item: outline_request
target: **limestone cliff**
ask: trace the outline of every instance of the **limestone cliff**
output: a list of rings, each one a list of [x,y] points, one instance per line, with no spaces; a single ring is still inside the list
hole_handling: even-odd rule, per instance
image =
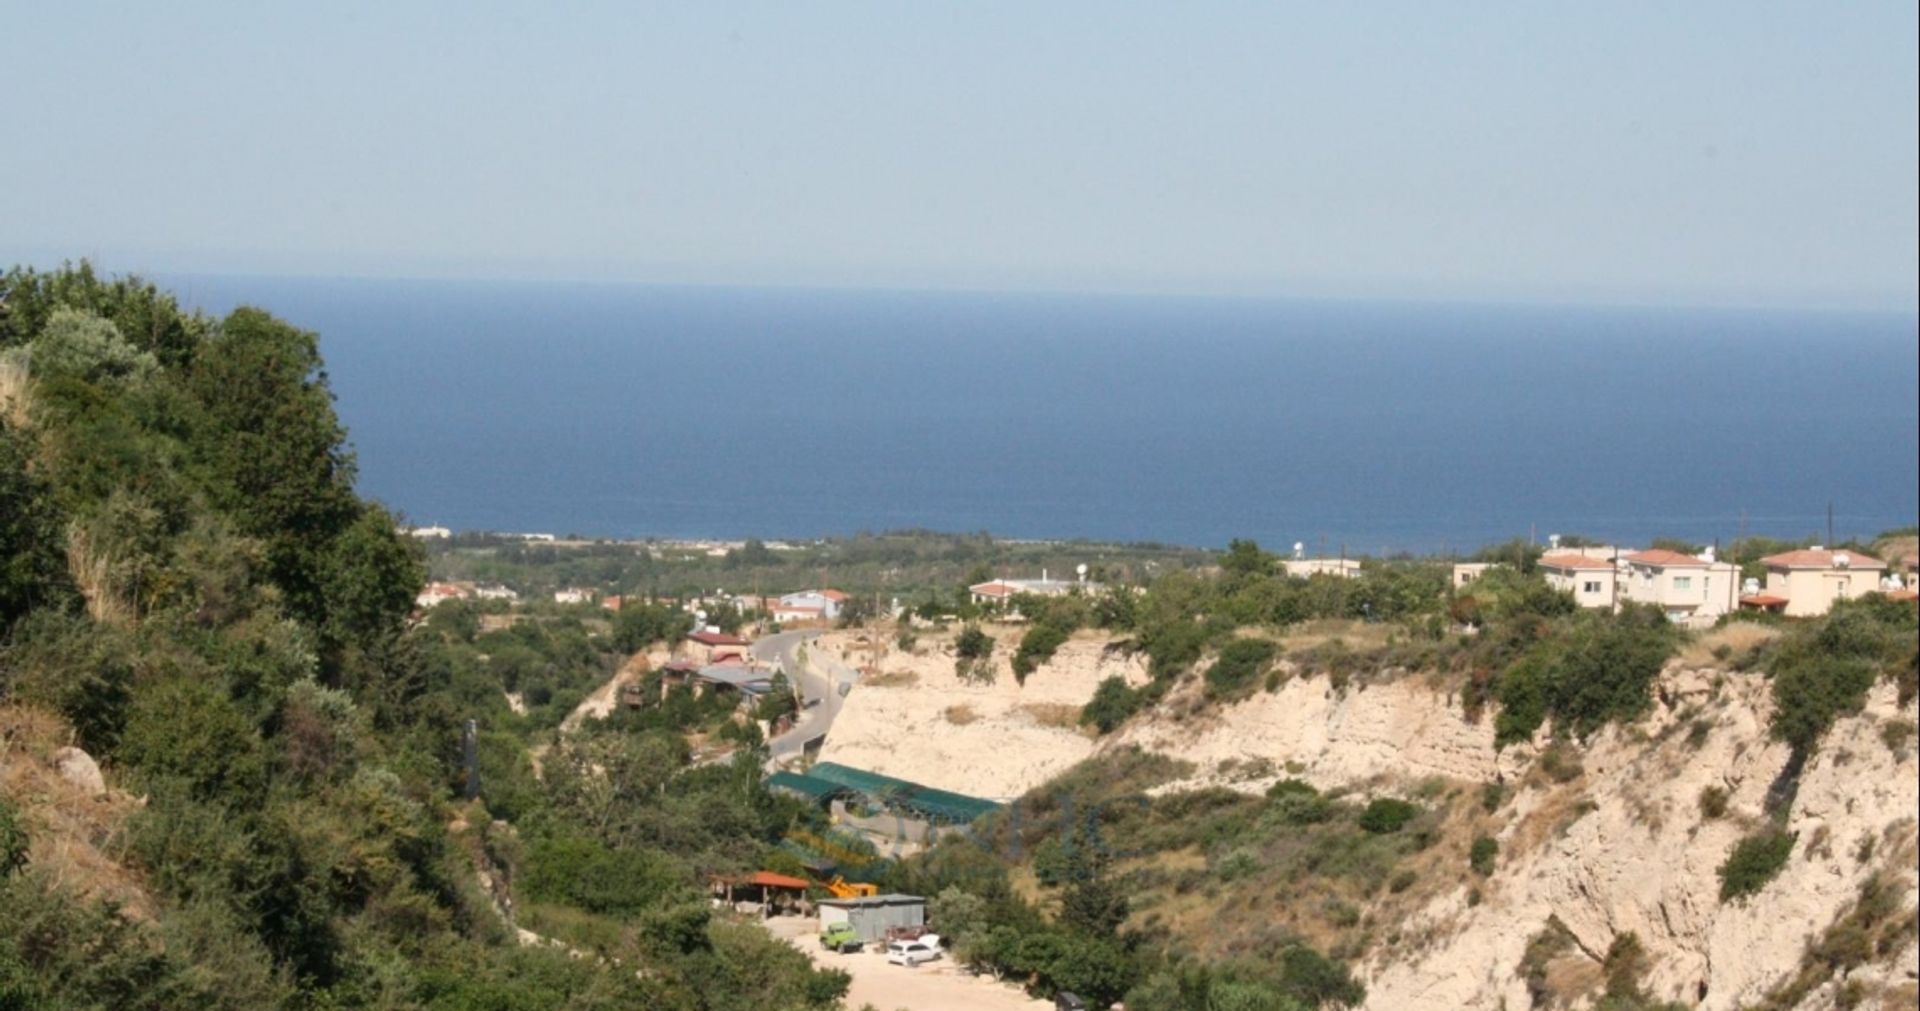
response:
[[[1369,1008],[1396,1011],[1584,1006],[1598,996],[1601,960],[1620,934],[1636,934],[1650,956],[1644,986],[1655,997],[1712,1010],[1758,1006],[1801,970],[1810,946],[1848,913],[1875,872],[1894,885],[1898,944],[1870,955],[1846,980],[1811,972],[1783,1007],[1830,1008],[1842,992],[1859,1007],[1914,1007],[1920,948],[1911,925],[1915,902],[1915,830],[1920,808],[1911,738],[1888,725],[1913,722],[1914,704],[1899,707],[1891,684],[1875,688],[1863,713],[1840,720],[1801,772],[1785,821],[1796,839],[1788,865],[1755,896],[1722,902],[1717,871],[1737,842],[1765,820],[1767,799],[1789,761],[1789,749],[1767,735],[1771,703],[1766,679],[1756,674],[1670,669],[1661,679],[1655,711],[1629,727],[1608,727],[1578,751],[1577,764],[1543,776],[1537,747],[1494,750],[1490,725],[1466,720],[1456,699],[1418,676],[1336,691],[1324,677],[1295,676],[1278,689],[1224,709],[1202,709],[1177,693],[1106,746],[1136,745],[1193,762],[1202,772],[1183,786],[1215,783],[1257,790],[1281,775],[1295,775],[1323,788],[1385,791],[1433,777],[1508,785],[1497,813],[1500,859],[1494,874],[1440,890],[1396,930],[1405,942],[1379,946],[1363,959]],[[1572,941],[1540,964],[1525,967],[1530,943],[1551,928]]]

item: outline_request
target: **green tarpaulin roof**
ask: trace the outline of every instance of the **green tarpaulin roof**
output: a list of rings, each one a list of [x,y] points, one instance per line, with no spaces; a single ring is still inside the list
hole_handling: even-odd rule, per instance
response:
[[[845,786],[829,781],[791,772],[780,771],[770,774],[765,781],[766,787],[770,789],[785,789],[816,800],[824,800],[836,794],[847,791]]]
[[[966,825],[981,816],[1001,809],[1002,805],[992,801],[928,787],[909,781],[865,770],[856,769],[833,762],[822,762],[814,765],[807,774],[808,778],[833,784],[844,790],[862,793],[887,803],[913,811],[931,820]]]

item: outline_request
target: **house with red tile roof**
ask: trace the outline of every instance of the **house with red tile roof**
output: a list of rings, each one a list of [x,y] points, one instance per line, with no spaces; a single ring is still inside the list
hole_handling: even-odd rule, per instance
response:
[[[1572,594],[1580,607],[1613,609],[1617,603],[1618,575],[1615,561],[1576,552],[1554,552],[1543,555],[1536,565],[1549,586]]]
[[[1737,607],[1739,572],[1737,566],[1717,560],[1710,548],[1701,557],[1664,549],[1652,549],[1623,555],[1615,571],[1619,602],[1650,604],[1661,608],[1672,622],[1693,627],[1709,626]]]
[[[1881,590],[1887,566],[1879,559],[1854,551],[1830,550],[1818,545],[1764,557],[1761,561],[1766,568],[1765,591],[1740,598],[1742,607],[1774,610],[1789,616],[1815,616],[1827,613],[1837,601]]]

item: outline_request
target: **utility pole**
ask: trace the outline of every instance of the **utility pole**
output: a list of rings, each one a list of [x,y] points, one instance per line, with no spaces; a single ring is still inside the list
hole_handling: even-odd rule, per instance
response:
[[[1827,507],[1827,542],[1826,546],[1831,549],[1835,543],[1834,524],[1834,505],[1831,500]]]

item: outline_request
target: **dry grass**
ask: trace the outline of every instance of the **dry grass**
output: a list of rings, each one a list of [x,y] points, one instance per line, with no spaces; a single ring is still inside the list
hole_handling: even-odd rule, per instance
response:
[[[83,525],[76,520],[67,529],[67,558],[70,575],[84,597],[89,617],[101,624],[130,624],[133,618],[132,608],[114,590],[111,577],[112,563],[104,551],[96,547],[91,536]]]
[[[0,416],[8,426],[16,429],[25,427],[30,419],[30,406],[29,393],[30,377],[28,367],[25,361],[15,355],[0,355]]]
[[[863,688],[877,688],[910,687],[919,683],[919,676],[917,672],[909,671],[889,671],[863,675],[858,684]]]
[[[1691,668],[1725,667],[1726,661],[1715,654],[1722,654],[1729,659],[1740,656],[1755,647],[1777,637],[1782,632],[1779,628],[1744,622],[1735,622],[1700,634],[1684,646],[1679,655],[1679,664]]]
[[[965,726],[976,722],[980,717],[978,711],[972,706],[968,704],[958,704],[946,708],[942,715],[948,723],[958,726]]]
[[[1305,622],[1292,628],[1277,640],[1285,652],[1295,652],[1313,649],[1338,639],[1350,649],[1361,650],[1384,648],[1395,627],[1386,623],[1369,624],[1361,621],[1345,619],[1321,619]]]
[[[1080,707],[1063,703],[1026,703],[1017,707],[1039,726],[1064,729],[1076,729],[1079,725]]]
[[[98,797],[66,780],[52,766],[53,753],[70,742],[71,730],[55,716],[28,706],[0,705],[0,792],[19,809],[29,836],[28,862],[51,880],[86,897],[103,899],[120,907],[131,918],[143,920],[153,917],[153,903],[138,876],[108,855],[118,847],[126,818],[143,803],[111,788]]]

